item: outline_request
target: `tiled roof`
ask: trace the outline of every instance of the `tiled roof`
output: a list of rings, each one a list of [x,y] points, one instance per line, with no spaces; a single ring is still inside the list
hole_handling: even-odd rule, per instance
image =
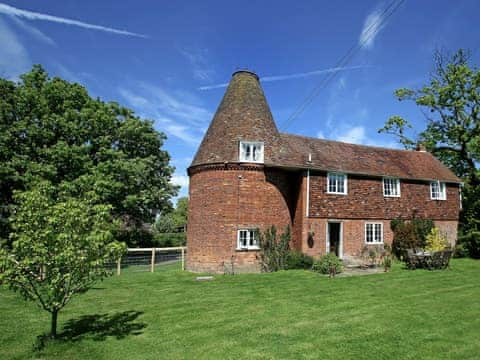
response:
[[[461,182],[452,172],[431,154],[427,152],[381,148],[279,133],[259,82],[257,75],[249,71],[238,71],[232,75],[231,81],[194,158],[191,166],[230,163],[237,163],[239,158],[239,141],[264,141],[264,162],[266,166],[294,168],[306,168],[378,176],[389,176],[407,179],[438,180],[449,182]],[[311,153],[311,162],[307,161]]]
[[[288,134],[281,134],[282,142],[286,143],[290,149],[290,154],[271,165],[298,168],[298,167],[366,175],[399,177],[405,179],[438,180],[449,182],[462,182],[451,171],[430,153],[424,151],[402,150],[360,145]],[[311,154],[311,162],[307,162],[309,154]]]
[[[264,141],[264,162],[275,162],[278,155],[280,136],[256,74],[249,71],[239,71],[233,74],[231,81],[196,154],[191,166],[206,164],[230,162],[237,162],[239,155],[239,141]]]

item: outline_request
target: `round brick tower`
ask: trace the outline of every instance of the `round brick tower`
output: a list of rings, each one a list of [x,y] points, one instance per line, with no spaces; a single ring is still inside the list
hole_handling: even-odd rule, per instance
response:
[[[189,209],[187,237],[188,254],[187,259],[187,269],[193,271],[218,272],[235,272],[258,271],[258,245],[254,230],[266,228],[274,224],[280,233],[288,226],[292,225],[293,204],[295,196],[292,192],[292,183],[297,178],[275,166],[278,158],[287,154],[289,150],[282,141],[256,74],[249,71],[237,71],[232,75],[232,79],[207,131],[188,171],[190,177],[189,196]]]

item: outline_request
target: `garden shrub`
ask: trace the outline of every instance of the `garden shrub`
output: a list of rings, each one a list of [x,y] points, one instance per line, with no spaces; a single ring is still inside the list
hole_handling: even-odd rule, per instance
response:
[[[339,258],[333,253],[329,253],[324,255],[318,260],[314,261],[312,268],[313,271],[318,272],[324,274],[330,274],[332,268],[335,269],[335,273],[341,273],[343,270],[343,264]]]
[[[434,222],[430,219],[421,219],[415,218],[411,220],[411,222],[414,226],[414,230],[416,234],[422,248],[426,245],[426,241],[427,237],[431,232],[434,227]]]
[[[312,268],[313,262],[313,258],[297,250],[291,250],[287,253],[286,262],[286,269],[308,269]]]
[[[467,246],[463,243],[457,242],[454,249],[453,257],[458,258],[462,258],[469,257],[469,252]]]
[[[440,232],[440,229],[434,227],[427,236],[426,238],[426,242],[425,251],[429,251],[431,252],[444,250],[447,246],[448,248],[449,244],[445,235]]]
[[[422,247],[421,242],[418,238],[413,224],[405,222],[396,226],[394,232],[394,236],[392,246],[392,251],[395,256],[400,259],[400,258],[405,257],[406,250],[412,248],[418,248]]]
[[[460,245],[467,251],[469,256],[473,258],[480,259],[480,231],[472,231],[460,237],[459,236],[458,243],[459,247]]]
[[[394,239],[392,245],[392,253],[398,258],[405,256],[406,250],[410,248],[425,248],[427,235],[429,234],[434,226],[433,220],[427,219],[422,219],[414,218],[414,219],[407,221],[400,219],[395,219],[391,221],[390,226],[394,234]]]
[[[176,233],[158,233],[154,235],[153,240],[152,247],[178,247],[186,245],[186,232],[178,232]]]
[[[265,272],[273,272],[286,269],[287,263],[287,256],[289,252],[289,244],[291,237],[290,228],[288,225],[283,233],[277,240],[277,231],[275,226],[272,226],[264,232],[259,232],[259,241],[260,247],[259,258],[262,270]]]

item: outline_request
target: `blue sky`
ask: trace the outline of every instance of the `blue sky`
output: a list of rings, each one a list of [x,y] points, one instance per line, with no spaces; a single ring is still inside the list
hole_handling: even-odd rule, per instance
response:
[[[232,72],[239,68],[249,68],[263,78],[263,87],[280,131],[357,143],[384,146],[398,146],[391,136],[376,134],[378,130],[391,115],[401,115],[412,121],[417,129],[422,129],[426,123],[421,112],[414,104],[396,101],[392,91],[400,87],[419,87],[427,81],[433,65],[432,56],[435,47],[453,51],[461,47],[472,50],[472,63],[480,64],[480,29],[478,25],[480,2],[476,0],[442,1],[435,0],[425,1],[406,0],[381,28],[375,27],[389,1],[253,1],[249,2],[217,1],[156,1],[126,0],[0,1],[0,75],[15,80],[35,63],[41,63],[50,73],[85,85],[91,94],[107,101],[116,101],[135,110],[140,116],[154,120],[156,128],[169,136],[165,146],[171,154],[176,171],[173,181],[182,186],[181,195],[187,194],[188,184],[186,170],[226,88],[216,86],[228,82]],[[358,45],[363,39],[364,45],[350,62],[318,94],[308,108],[288,127],[283,126],[288,118],[329,72],[352,46]]]

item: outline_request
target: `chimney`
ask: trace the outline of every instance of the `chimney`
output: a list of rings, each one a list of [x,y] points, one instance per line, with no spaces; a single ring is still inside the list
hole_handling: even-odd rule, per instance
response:
[[[423,152],[427,152],[426,148],[424,144],[425,143],[418,142],[416,146],[416,151]]]

